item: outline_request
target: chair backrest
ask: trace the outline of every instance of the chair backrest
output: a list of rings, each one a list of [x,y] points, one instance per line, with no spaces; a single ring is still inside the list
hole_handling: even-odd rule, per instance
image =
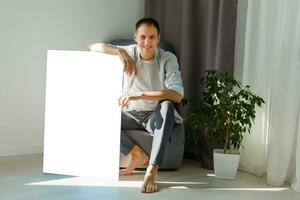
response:
[[[131,44],[135,44],[136,42],[132,39],[115,39],[117,40],[113,40],[108,43],[112,45],[124,46],[131,45]],[[168,51],[176,55],[175,52],[174,48],[168,43],[164,41],[160,41],[158,45],[160,48],[166,51]]]

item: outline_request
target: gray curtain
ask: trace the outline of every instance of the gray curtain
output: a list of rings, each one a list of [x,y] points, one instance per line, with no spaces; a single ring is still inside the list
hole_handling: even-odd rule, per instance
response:
[[[232,73],[234,64],[234,54],[237,8],[237,0],[146,0],[146,16],[156,18],[161,26],[161,39],[168,42],[173,45],[175,51],[180,63],[185,90],[185,97],[191,100],[195,100],[201,96],[201,78],[205,70],[210,69],[215,69],[221,71]],[[201,133],[201,139],[200,144],[196,145],[186,143],[185,157],[200,160],[203,167],[212,169],[212,150],[215,146],[208,143],[206,133]],[[188,135],[189,130],[185,131]],[[186,118],[186,112],[184,117]]]

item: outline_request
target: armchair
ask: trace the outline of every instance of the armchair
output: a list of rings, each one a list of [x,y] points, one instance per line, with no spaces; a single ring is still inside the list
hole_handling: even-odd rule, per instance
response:
[[[184,147],[184,141],[185,135],[184,124],[176,124],[173,130],[172,134],[172,138],[166,147],[162,166],[160,166],[160,169],[176,169],[180,167],[183,159]],[[153,137],[145,131],[141,130],[125,130],[137,144],[150,156],[151,151],[152,141]],[[119,39],[108,42],[113,45],[123,46],[133,44],[136,42],[131,39]],[[125,156],[120,152],[120,167],[127,167],[130,159],[130,155]],[[175,54],[174,49],[167,43],[162,41],[157,45],[166,51],[169,51]],[[175,104],[175,108],[178,110],[180,106]]]

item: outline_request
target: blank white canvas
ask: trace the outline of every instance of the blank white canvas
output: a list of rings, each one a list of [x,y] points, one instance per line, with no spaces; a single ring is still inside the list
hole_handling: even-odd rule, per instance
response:
[[[120,136],[121,116],[121,111],[117,100],[122,91],[122,63],[118,57],[101,53],[94,52],[64,51],[49,50],[47,56],[46,100],[45,121],[44,150],[44,159],[43,172],[68,175],[94,177],[110,180],[119,180],[119,175]]]

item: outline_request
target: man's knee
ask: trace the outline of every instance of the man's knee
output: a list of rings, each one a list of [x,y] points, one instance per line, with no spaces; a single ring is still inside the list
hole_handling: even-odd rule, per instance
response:
[[[156,113],[156,118],[157,120],[161,118],[166,119],[173,119],[174,117],[174,104],[173,102],[168,100],[163,100],[165,101],[160,101],[157,108]]]
[[[168,100],[165,100],[160,102],[161,109],[167,110],[174,111],[174,103],[173,102]]]

